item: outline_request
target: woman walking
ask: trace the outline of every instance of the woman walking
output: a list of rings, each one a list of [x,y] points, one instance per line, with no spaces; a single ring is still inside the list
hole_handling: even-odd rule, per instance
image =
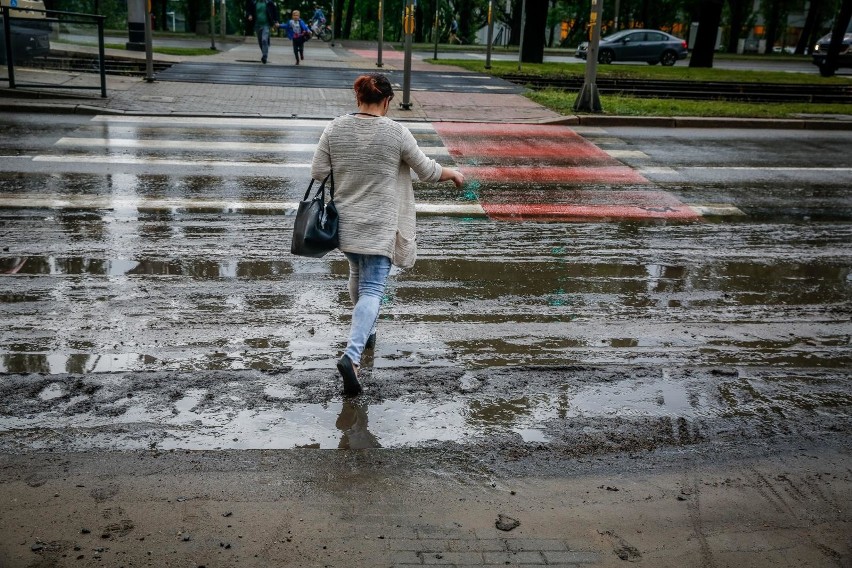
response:
[[[458,171],[443,167],[423,153],[409,130],[386,116],[394,94],[388,78],[378,72],[358,76],[353,85],[358,111],[335,119],[324,130],[313,158],[311,176],[320,181],[333,170],[335,185],[335,201],[339,214],[339,248],[349,261],[349,293],[354,305],[351,327],[346,348],[337,364],[346,396],[361,393],[358,371],[364,348],[374,346],[379,311],[391,265],[407,268],[412,267],[416,259],[415,224],[415,204],[410,170],[414,171],[420,180],[432,182],[450,180],[459,188],[464,184],[464,176]]]

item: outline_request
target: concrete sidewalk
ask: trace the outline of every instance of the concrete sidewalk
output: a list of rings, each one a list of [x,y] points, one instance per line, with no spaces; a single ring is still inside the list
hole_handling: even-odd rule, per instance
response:
[[[88,114],[133,114],[199,116],[229,116],[331,119],[354,109],[353,93],[347,88],[309,88],[297,85],[281,87],[174,82],[155,80],[150,83],[139,77],[107,76],[107,98],[101,98],[98,90],[75,90],[54,88],[61,85],[72,87],[100,85],[97,74],[32,70],[19,70],[15,77],[19,84],[32,83],[53,85],[49,88],[0,89],[0,110],[28,112],[70,112]],[[402,110],[394,103],[389,116],[398,120],[439,122],[450,121],[517,123],[551,123],[592,126],[703,127],[819,129],[852,129],[852,117],[818,115],[787,120],[678,117],[631,117],[604,115],[563,115],[543,107],[518,94],[496,93],[463,93],[418,89],[418,84],[412,84],[410,110]],[[382,55],[382,67],[377,66],[377,44],[368,42],[324,42],[312,39],[305,47],[306,60],[298,68],[307,76],[313,71],[335,69],[374,71],[404,69],[404,54],[386,43]],[[154,54],[157,61],[176,63],[183,61],[254,65],[273,73],[285,67],[294,67],[291,43],[285,38],[273,38],[268,65],[260,64],[260,51],[253,38],[217,44],[221,50],[208,56],[182,57]],[[464,72],[457,67],[431,64],[413,57],[412,71]],[[145,60],[145,53],[107,50],[109,56]],[[209,47],[209,40],[203,39],[186,40],[193,46]],[[94,48],[66,45],[65,49],[95,52]],[[397,102],[402,100],[402,91],[397,88]]]
[[[19,88],[17,92],[7,89],[0,105],[5,110],[95,113],[123,113],[168,115],[318,118],[327,120],[353,110],[354,98],[350,89],[255,86],[155,81],[150,83],[139,77],[107,76],[107,99],[100,98],[98,91],[68,91],[56,88],[46,89]],[[395,103],[389,116],[402,120],[440,121],[451,120],[517,122],[550,122],[566,118],[519,95],[505,94],[467,94],[460,98],[459,93],[411,91],[411,110],[401,110]],[[404,68],[403,54],[384,47],[382,69],[376,66],[376,50],[363,45],[347,49],[338,42],[332,44],[313,39],[305,46],[305,60],[299,68],[306,76],[317,69],[357,69],[365,72]],[[260,64],[260,50],[250,37],[244,43],[230,44],[227,49],[208,56],[191,57],[192,62],[211,62],[262,66],[266,72],[273,73],[285,66],[294,66],[291,45],[286,39],[273,38],[268,65]],[[18,83],[43,82],[54,85],[77,86],[81,84],[98,85],[98,75],[36,71],[21,71],[16,76]],[[413,59],[412,70],[445,71],[462,71],[458,68],[429,64]],[[123,57],[144,59],[144,53],[113,51]],[[179,62],[182,58],[156,55],[158,61]],[[396,102],[402,100],[402,91],[398,89]]]

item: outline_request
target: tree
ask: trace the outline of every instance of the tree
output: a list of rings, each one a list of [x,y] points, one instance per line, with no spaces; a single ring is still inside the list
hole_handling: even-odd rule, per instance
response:
[[[345,20],[343,28],[341,37],[347,38],[351,38],[352,24],[355,11],[355,0],[348,0],[345,15]]]
[[[712,68],[718,30],[721,19],[723,0],[701,0],[699,7],[699,25],[690,61],[689,67],[704,68]]]
[[[843,39],[852,17],[852,0],[843,0],[839,13],[835,21],[831,37],[831,41],[823,68],[827,70],[831,70],[833,74],[837,67],[837,60],[843,43]],[[821,75],[825,73],[821,69]]]
[[[752,4],[750,0],[728,0],[728,5],[730,14],[729,29],[727,48],[727,53],[737,53],[739,44],[739,40],[742,36],[747,12]]]
[[[526,0],[526,11],[524,33],[524,43],[522,47],[521,61],[528,63],[543,63],[545,36],[543,30],[545,29],[547,22],[548,0]]]
[[[765,46],[764,53],[769,54],[773,53],[774,46],[781,35],[782,39],[786,32],[786,22],[789,9],[789,0],[763,0],[762,7],[766,23]]]
[[[795,53],[800,55],[805,54],[808,48],[814,43],[817,38],[817,29],[818,23],[821,17],[824,4],[824,0],[810,0],[810,3],[805,24],[796,47]]]

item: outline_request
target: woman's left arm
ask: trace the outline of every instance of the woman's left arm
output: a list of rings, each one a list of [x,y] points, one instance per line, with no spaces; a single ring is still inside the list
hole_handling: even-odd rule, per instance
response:
[[[317,145],[313,158],[311,166],[311,177],[316,180],[321,181],[328,175],[332,168],[329,143],[329,130],[332,124],[329,124],[323,132]]]
[[[406,162],[422,181],[453,181],[456,187],[461,187],[464,182],[464,176],[458,170],[443,167],[434,160],[427,157],[419,147],[410,131],[405,129],[404,135],[402,157]]]

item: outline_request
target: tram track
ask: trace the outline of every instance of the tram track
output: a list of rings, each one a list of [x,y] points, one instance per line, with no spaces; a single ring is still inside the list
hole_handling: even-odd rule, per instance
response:
[[[818,85],[771,83],[714,82],[664,80],[643,80],[623,78],[598,78],[595,83],[600,94],[622,94],[645,98],[661,98],[703,100],[724,100],[750,102],[799,102],[822,103],[852,103],[852,85]],[[584,78],[579,76],[554,78],[516,74],[502,75],[504,80],[537,90],[552,89],[571,91],[582,89]]]

